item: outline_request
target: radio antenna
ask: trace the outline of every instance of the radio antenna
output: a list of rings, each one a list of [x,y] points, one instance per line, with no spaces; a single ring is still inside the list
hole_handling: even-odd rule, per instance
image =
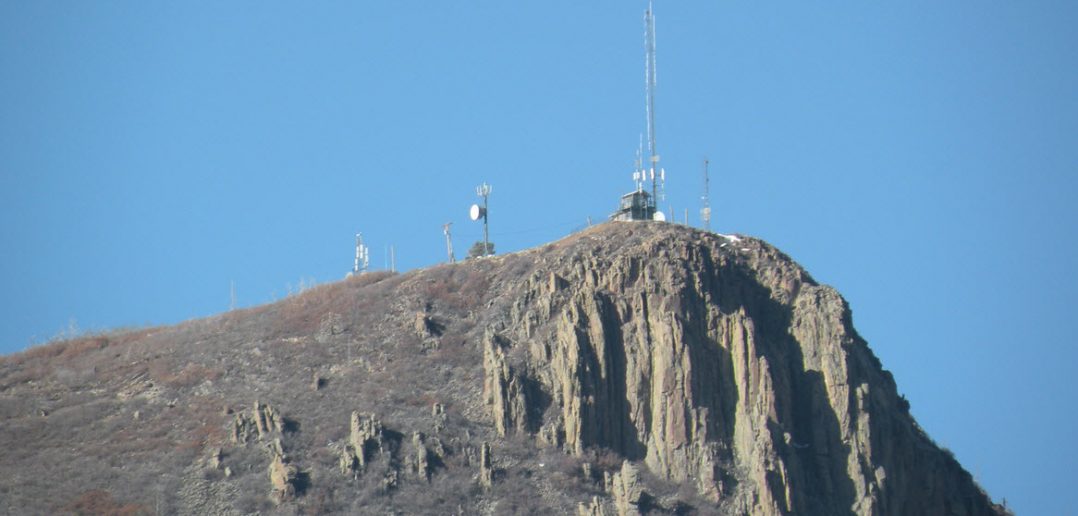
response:
[[[710,231],[711,210],[709,198],[709,160],[705,157],[703,164],[704,192],[702,198],[703,206],[701,210],[701,217],[705,231]]]
[[[664,170],[659,167],[660,156],[657,151],[655,119],[656,71],[656,46],[655,23],[651,0],[645,14],[646,85],[646,107],[649,157],[648,173],[652,182],[652,198],[657,208],[660,199],[660,186],[665,180]]]
[[[488,200],[493,188],[485,182],[476,188],[476,194],[483,199],[483,204],[481,207],[477,204],[473,204],[470,210],[470,218],[475,221],[482,217],[483,221],[484,235],[484,246],[481,256],[488,256],[491,254],[490,249],[488,227]]]
[[[361,233],[356,233],[356,250],[353,274],[359,274],[364,273],[367,271],[369,264],[369,249],[363,242]]]
[[[449,262],[451,264],[455,263],[455,258],[451,238],[450,228],[453,222],[448,222],[443,225],[443,231],[445,235]]]

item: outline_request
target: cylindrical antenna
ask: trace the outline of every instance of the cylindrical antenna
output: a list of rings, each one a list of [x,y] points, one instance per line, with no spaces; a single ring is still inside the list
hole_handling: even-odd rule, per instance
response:
[[[711,210],[709,198],[709,160],[705,157],[703,164],[704,193],[702,197],[703,205],[701,212],[701,217],[705,231],[710,231]]]
[[[356,233],[356,249],[355,260],[353,270],[353,274],[358,274],[366,272],[369,264],[369,249],[364,244],[362,238],[361,233]]]
[[[452,224],[452,222],[448,222],[443,225],[443,229],[446,239],[447,251],[450,265],[451,264],[455,263],[455,258],[451,238],[450,227]]]

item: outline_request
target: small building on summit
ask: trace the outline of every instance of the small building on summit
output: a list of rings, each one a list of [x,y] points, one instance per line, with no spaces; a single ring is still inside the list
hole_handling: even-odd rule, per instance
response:
[[[645,220],[652,220],[655,216],[656,210],[654,202],[652,202],[652,196],[641,188],[622,196],[620,200],[619,208],[615,213],[611,215],[611,220],[622,221]]]

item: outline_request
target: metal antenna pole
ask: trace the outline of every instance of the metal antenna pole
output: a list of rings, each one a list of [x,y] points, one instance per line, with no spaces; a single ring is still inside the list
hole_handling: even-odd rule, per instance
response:
[[[396,272],[395,263],[395,246],[391,244],[390,247],[390,271],[395,273]]]
[[[443,225],[443,229],[446,239],[447,251],[450,265],[451,264],[455,263],[455,258],[451,238],[450,227],[452,224],[452,222],[448,222]]]
[[[655,120],[656,66],[655,24],[651,0],[645,14],[646,83],[648,145],[649,155],[649,170],[652,182],[652,197],[656,207],[658,206],[658,182],[663,174],[658,164],[660,158],[657,152]]]
[[[703,203],[703,207],[701,210],[701,218],[703,222],[704,228],[706,231],[710,231],[711,208],[709,198],[709,161],[706,157],[704,160],[704,193],[702,197]]]
[[[488,226],[488,217],[489,213],[488,204],[488,199],[493,187],[489,185],[485,183],[476,188],[477,195],[483,198],[483,208],[484,238],[484,243],[483,256],[490,256],[490,250]]]
[[[361,233],[356,233],[356,250],[355,261],[353,270],[353,274],[365,273],[368,269],[369,263],[369,248],[363,244]]]

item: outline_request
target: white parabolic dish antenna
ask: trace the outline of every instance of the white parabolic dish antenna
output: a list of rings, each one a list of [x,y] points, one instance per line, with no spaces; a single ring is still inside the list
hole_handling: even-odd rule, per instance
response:
[[[476,221],[484,215],[484,209],[477,204],[473,204],[471,207],[469,212],[471,220]]]
[[[653,220],[661,222],[665,222],[666,218],[664,213],[660,211],[656,211],[653,216]]]

